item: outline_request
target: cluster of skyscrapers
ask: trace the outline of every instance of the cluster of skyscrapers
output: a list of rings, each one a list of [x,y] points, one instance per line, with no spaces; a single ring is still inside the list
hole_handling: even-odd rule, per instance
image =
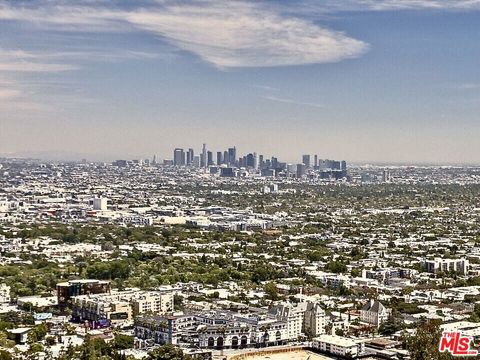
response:
[[[291,164],[279,161],[277,157],[266,158],[261,154],[255,152],[240,156],[237,156],[237,150],[235,146],[223,151],[214,152],[207,149],[206,144],[203,144],[201,152],[197,155],[192,147],[187,150],[180,148],[175,148],[173,152],[173,160],[164,160],[164,165],[183,166],[190,166],[200,168],[209,168],[211,173],[219,172],[225,176],[234,176],[234,170],[240,169],[257,170],[264,176],[276,176],[282,173],[295,174],[298,178],[310,172],[316,172],[325,175],[325,177],[332,176],[336,178],[345,177],[347,168],[346,160],[340,161],[325,159],[319,159],[318,155],[303,155],[301,163],[295,164]]]
[[[175,148],[173,154],[173,160],[171,165],[180,166],[206,167],[216,165],[238,166],[240,165],[237,160],[236,149],[235,147],[229,149],[225,151],[217,151],[214,159],[214,153],[206,149],[206,144],[203,144],[201,153],[199,155],[195,155],[194,149],[190,148],[186,151],[181,148]],[[163,163],[169,164],[168,159]]]

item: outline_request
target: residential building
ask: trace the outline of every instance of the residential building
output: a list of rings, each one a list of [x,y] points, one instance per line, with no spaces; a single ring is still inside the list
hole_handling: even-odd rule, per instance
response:
[[[377,300],[372,299],[365,305],[364,305],[360,311],[360,320],[369,324],[373,325],[378,328],[382,322],[386,321],[390,313],[389,309],[388,309],[382,304]]]

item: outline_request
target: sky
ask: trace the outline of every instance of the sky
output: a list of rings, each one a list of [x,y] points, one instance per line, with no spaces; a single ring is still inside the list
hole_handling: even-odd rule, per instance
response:
[[[6,156],[35,156],[56,159],[112,160],[119,158],[171,158],[174,147],[201,149],[204,142],[209,150],[216,151],[235,145],[239,154],[255,152],[290,162],[299,162],[302,154],[318,154],[319,158],[344,159],[353,162],[464,164],[480,164],[480,0],[272,0],[256,1],[104,0],[0,0],[0,154]]]

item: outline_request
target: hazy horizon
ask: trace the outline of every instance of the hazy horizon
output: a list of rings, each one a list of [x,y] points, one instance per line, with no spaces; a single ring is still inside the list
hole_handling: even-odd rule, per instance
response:
[[[480,74],[478,70],[480,22],[480,0],[417,0],[273,1],[157,0],[125,1],[81,0],[74,3],[62,0],[0,1],[0,157],[12,154],[90,155],[107,159],[148,157],[171,158],[174,147],[194,148],[198,154],[204,141],[213,152],[237,145],[239,155],[254,151],[289,162],[299,162],[302,154],[318,154],[319,158],[342,159],[356,163],[425,164],[480,164],[480,132],[477,118],[480,111]]]

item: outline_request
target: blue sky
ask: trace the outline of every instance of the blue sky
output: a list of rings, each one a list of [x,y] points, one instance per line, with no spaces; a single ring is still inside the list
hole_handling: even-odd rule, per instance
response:
[[[108,159],[124,157],[171,157],[171,149],[178,146],[199,148],[204,141],[213,152],[236,144],[240,153],[253,151],[278,156],[287,161],[299,161],[302,153],[318,154],[322,158],[340,158],[352,161],[393,162],[480,163],[480,148],[478,118],[480,107],[480,0],[378,0],[223,1],[206,0],[196,1],[155,0],[145,1],[44,0],[34,1],[0,1],[0,154],[41,153],[61,157],[87,156],[92,159]]]

